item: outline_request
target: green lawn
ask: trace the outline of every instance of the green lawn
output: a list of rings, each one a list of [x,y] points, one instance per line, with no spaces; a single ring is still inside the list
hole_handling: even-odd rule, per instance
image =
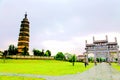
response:
[[[112,63],[112,67],[117,70],[120,71],[120,65],[117,64],[119,63]]]
[[[0,80],[44,80],[46,79],[34,78],[22,77],[16,76],[0,76]]]
[[[15,73],[30,74],[34,74],[47,75],[55,75],[53,76],[59,75],[74,74],[80,72],[82,72],[89,69],[89,68],[93,67],[94,64],[90,63],[92,64],[88,64],[90,65],[86,67],[88,68],[85,68],[83,63],[77,62],[76,61],[75,66],[72,66],[72,63],[63,61],[49,60],[21,60],[9,59],[5,61],[7,62],[3,63],[3,61],[4,60],[0,59],[0,72],[4,72]]]

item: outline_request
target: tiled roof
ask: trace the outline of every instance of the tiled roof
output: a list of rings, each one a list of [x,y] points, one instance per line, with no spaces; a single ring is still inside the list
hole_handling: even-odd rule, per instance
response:
[[[109,41],[105,40],[95,40],[94,43],[107,43]]]
[[[109,45],[117,45],[117,42],[108,42],[110,43],[106,43]]]
[[[94,44],[86,44],[86,47],[90,47],[94,46]]]

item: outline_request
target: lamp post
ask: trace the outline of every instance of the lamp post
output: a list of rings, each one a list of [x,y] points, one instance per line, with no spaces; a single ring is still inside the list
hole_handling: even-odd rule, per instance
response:
[[[96,47],[98,46],[94,45],[93,49],[94,47],[94,61],[95,67],[97,65],[96,56]]]

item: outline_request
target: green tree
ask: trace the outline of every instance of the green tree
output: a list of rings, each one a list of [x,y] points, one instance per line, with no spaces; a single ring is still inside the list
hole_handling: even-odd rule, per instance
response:
[[[28,55],[29,55],[28,50],[29,49],[25,46],[23,49],[22,55],[25,55],[23,56]]]
[[[44,56],[44,49],[42,49],[41,56]]]
[[[74,55],[76,54],[72,55],[71,60],[73,65],[73,67],[76,61],[76,55]]]
[[[65,60],[65,57],[63,53],[62,52],[58,52],[55,57],[56,60]]]
[[[33,49],[33,52],[34,56],[41,56],[41,51],[36,49]]]
[[[46,51],[44,55],[45,56],[49,56],[48,52]]]
[[[17,47],[16,47],[13,45],[9,45],[8,51],[8,55],[16,55],[18,52]]]
[[[51,51],[50,50],[46,50],[45,54],[47,54],[47,56],[51,56]]]

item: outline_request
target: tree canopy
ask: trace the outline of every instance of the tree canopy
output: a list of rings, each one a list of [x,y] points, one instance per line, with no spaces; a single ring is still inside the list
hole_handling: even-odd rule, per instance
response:
[[[16,47],[13,45],[9,45],[8,51],[8,55],[16,55],[18,52],[17,47]]]
[[[36,56],[51,56],[51,51],[49,50],[44,51],[44,49],[41,50],[43,51],[41,51],[37,49],[33,49],[33,55]]]
[[[50,50],[46,50],[45,54],[43,55],[47,56],[51,56],[51,51]]]
[[[55,57],[56,60],[65,60],[65,57],[63,53],[62,52],[58,52]]]
[[[23,56],[28,55],[29,55],[28,50],[29,49],[25,46],[23,49],[22,55],[25,55]]]

